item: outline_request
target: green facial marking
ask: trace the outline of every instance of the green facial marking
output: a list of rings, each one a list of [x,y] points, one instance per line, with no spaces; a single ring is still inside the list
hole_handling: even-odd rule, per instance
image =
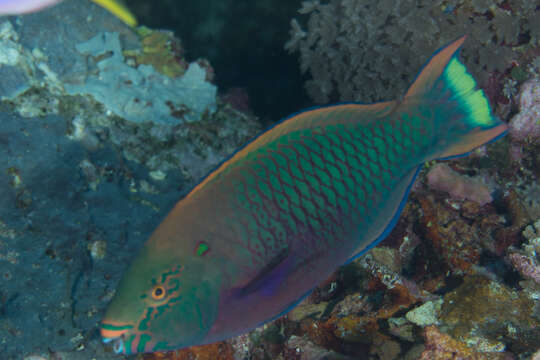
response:
[[[208,245],[206,243],[202,242],[200,243],[199,243],[196,249],[196,255],[198,256],[202,256],[206,254],[210,249]]]
[[[151,319],[151,315],[153,311],[153,308],[151,307],[150,306],[147,310],[146,316],[142,319],[138,327],[138,328],[140,331],[144,331],[148,329],[148,325]]]
[[[141,334],[139,343],[138,343],[137,347],[137,351],[140,352],[144,352],[145,348],[147,342],[151,340],[151,336],[147,334]]]
[[[130,325],[120,326],[113,325],[109,324],[103,323],[101,324],[101,328],[108,330],[114,330],[112,331],[123,330],[128,330],[133,328],[134,327]]]
[[[178,278],[182,275],[183,266],[175,266],[171,269],[166,271],[159,276],[160,281],[158,282],[155,277],[151,280],[153,287],[157,286],[165,291],[165,296],[161,298],[153,298],[154,302],[145,310],[144,314],[140,320],[138,326],[138,331],[146,331],[151,330],[151,322],[164,315],[172,309],[173,304],[179,302],[182,297],[179,292],[180,288],[180,282]],[[142,299],[149,298],[147,294],[143,294],[139,297]],[[137,349],[142,345],[138,344],[137,343]]]
[[[130,354],[131,353],[131,349],[132,343],[135,338],[136,335],[131,335],[125,342],[125,348],[126,354]]]
[[[167,278],[172,275],[176,275],[180,273],[182,271],[182,267],[180,266],[178,266],[172,270],[168,272],[163,273],[162,276],[161,282],[162,284],[166,282]]]
[[[163,341],[157,342],[153,349],[153,351],[168,350],[170,349],[167,342]]]

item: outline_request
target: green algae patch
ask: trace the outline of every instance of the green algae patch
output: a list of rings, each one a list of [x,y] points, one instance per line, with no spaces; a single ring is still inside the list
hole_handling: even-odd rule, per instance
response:
[[[481,276],[466,276],[462,285],[445,295],[440,314],[440,319],[448,333],[455,338],[465,342],[470,346],[483,347],[485,351],[502,351],[507,343],[513,347],[525,350],[540,342],[539,322],[534,317],[534,302],[523,294],[516,291],[500,283]]]
[[[169,31],[159,30],[152,30],[143,26],[137,29],[137,33],[140,37],[142,49],[134,51],[123,51],[126,58],[135,60],[136,64],[144,64],[153,66],[155,70],[163,75],[173,78],[183,75],[188,67],[188,64],[183,57],[183,48],[179,39],[175,37],[173,33]]]

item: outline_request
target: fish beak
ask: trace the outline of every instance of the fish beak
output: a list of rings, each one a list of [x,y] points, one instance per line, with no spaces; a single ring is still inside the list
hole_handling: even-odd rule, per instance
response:
[[[131,327],[132,326],[118,326],[107,324],[102,324],[100,331],[103,343],[112,343],[114,352],[117,354],[123,354],[126,350],[124,344],[124,340],[126,335]]]
[[[117,354],[123,354],[125,349],[124,346],[124,342],[122,337],[114,339],[113,346],[113,351]]]
[[[124,339],[123,336],[119,336],[121,337],[111,338],[104,338],[102,339],[103,343],[107,344],[112,342],[113,350],[116,354],[123,354],[125,351],[124,343]]]
[[[102,339],[103,343],[107,344],[112,342],[113,351],[117,354],[123,354],[125,350],[124,345],[124,341],[123,337],[118,337],[116,338],[104,338]]]

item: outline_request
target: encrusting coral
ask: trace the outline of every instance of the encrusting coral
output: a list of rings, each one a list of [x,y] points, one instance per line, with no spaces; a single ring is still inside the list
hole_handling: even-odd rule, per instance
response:
[[[526,279],[533,281],[537,285],[530,284],[532,286],[527,286],[528,284],[524,284],[524,287],[535,288],[540,295],[540,219],[534,223],[534,228],[530,225],[526,227],[522,234],[527,240],[527,242],[523,244],[521,250],[517,251],[514,248],[508,256],[509,260],[514,268]]]
[[[427,175],[428,185],[433,189],[449,193],[454,198],[471,200],[481,205],[489,203],[493,200],[490,189],[481,180],[461,175],[453,170],[446,164],[439,163],[431,167]]]
[[[520,112],[511,119],[509,126],[509,132],[512,138],[520,142],[532,142],[540,138],[540,78],[536,77],[524,83],[521,87],[519,96]]]

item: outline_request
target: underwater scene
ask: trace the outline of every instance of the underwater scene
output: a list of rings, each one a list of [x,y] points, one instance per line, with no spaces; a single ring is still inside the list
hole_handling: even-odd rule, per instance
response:
[[[540,360],[540,2],[536,0],[122,0],[0,0],[0,360]]]

